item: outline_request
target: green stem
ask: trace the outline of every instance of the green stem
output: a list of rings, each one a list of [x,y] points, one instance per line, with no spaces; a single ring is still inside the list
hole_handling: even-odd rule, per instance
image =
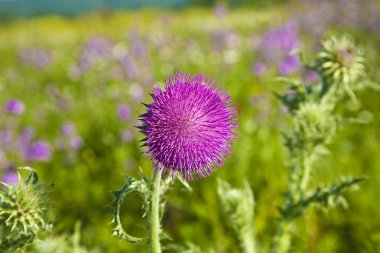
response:
[[[290,230],[291,222],[283,218],[282,217],[280,221],[279,222],[278,228],[276,236],[274,240],[274,245],[272,249],[272,253],[288,253],[289,251],[290,246],[291,242]]]
[[[248,231],[250,232],[242,233],[240,236],[241,247],[242,247],[244,253],[255,253],[255,247],[254,240],[254,236],[252,231]]]
[[[152,176],[151,185],[151,200],[149,228],[149,232],[150,252],[153,253],[161,253],[160,238],[160,216],[159,212],[160,206],[160,192],[161,174],[158,172],[154,171]]]
[[[310,155],[308,154],[304,154],[302,158],[302,166],[303,164],[302,173],[303,173],[302,178],[300,184],[300,189],[303,195],[304,194],[305,194],[306,189],[309,181],[312,167],[310,163]]]

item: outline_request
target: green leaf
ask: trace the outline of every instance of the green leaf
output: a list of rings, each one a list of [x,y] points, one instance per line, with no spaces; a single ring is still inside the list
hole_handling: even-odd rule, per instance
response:
[[[121,222],[120,215],[120,208],[125,198],[129,193],[134,192],[141,192],[142,190],[147,188],[145,180],[136,180],[131,177],[127,177],[126,182],[120,190],[113,192],[115,199],[113,203],[114,211],[114,216],[113,223],[115,223],[114,231],[113,235],[118,237],[119,239],[127,241],[131,243],[138,243],[142,242],[146,240],[146,238],[142,238],[133,236],[128,234],[124,229]]]

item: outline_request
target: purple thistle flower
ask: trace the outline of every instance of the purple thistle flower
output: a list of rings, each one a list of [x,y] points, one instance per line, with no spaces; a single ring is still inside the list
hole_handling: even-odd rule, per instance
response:
[[[75,125],[71,122],[65,122],[61,127],[61,132],[65,135],[70,135],[68,136],[75,134]]]
[[[226,5],[222,4],[218,4],[216,5],[215,5],[214,9],[214,13],[216,17],[221,18],[225,17],[227,14],[227,9]]]
[[[266,72],[267,68],[265,64],[261,62],[257,62],[252,65],[252,69],[253,73],[259,76],[263,75]]]
[[[48,52],[41,48],[25,48],[20,51],[20,59],[24,62],[33,66],[40,69],[45,69],[51,64],[52,60],[52,55]]]
[[[11,99],[6,102],[4,107],[7,112],[17,115],[21,115],[24,111],[25,107],[23,103],[20,101],[16,99]]]
[[[81,148],[82,147],[84,143],[83,144],[83,139],[79,136],[75,135],[77,136],[73,136],[69,139],[70,145],[71,147],[76,150]]]
[[[132,131],[127,129],[123,131],[121,136],[123,141],[123,142],[127,143],[131,142],[134,138],[134,135]]]
[[[124,121],[129,119],[130,115],[130,106],[126,104],[123,104],[118,107],[118,115],[120,119],[120,120],[124,120]]]
[[[221,166],[225,158],[231,151],[231,145],[236,135],[234,130],[237,126],[237,114],[236,109],[232,107],[230,97],[210,79],[202,75],[198,75],[193,77],[186,73],[177,73],[165,81],[165,89],[154,87],[152,96],[154,101],[147,106],[147,113],[140,116],[143,124],[139,127],[146,138],[143,140],[148,148],[144,153],[150,158],[154,160],[154,168],[165,176],[174,177],[178,175],[188,180],[200,177],[206,177],[215,170],[215,165]]]
[[[19,181],[19,177],[16,171],[16,166],[12,163],[8,165],[5,171],[2,176],[1,181],[8,184],[13,185],[17,185]]]
[[[28,146],[26,150],[24,150],[25,160],[28,161],[46,161],[50,159],[51,155],[50,147],[49,144],[43,141],[37,141]]]
[[[304,73],[304,77],[305,81],[310,82],[314,82],[318,80],[318,78],[319,78],[317,73],[313,71],[307,71]]]
[[[8,170],[10,171],[5,172],[2,177],[2,181],[5,183],[12,185],[17,185],[19,181],[19,178],[16,172],[12,170]]]
[[[298,70],[301,65],[301,63],[298,56],[296,55],[288,55],[281,63],[279,66],[279,72],[283,75],[288,75]]]

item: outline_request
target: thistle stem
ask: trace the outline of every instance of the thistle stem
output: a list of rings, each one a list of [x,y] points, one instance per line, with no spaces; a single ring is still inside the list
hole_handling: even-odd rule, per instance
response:
[[[160,236],[160,216],[159,212],[160,206],[160,194],[161,174],[155,171],[154,171],[152,175],[151,188],[151,199],[149,228],[149,232],[150,252],[153,253],[161,253]]]
[[[310,162],[308,157],[304,157],[303,166],[303,173],[302,178],[300,184],[300,188],[303,194],[304,194],[308,185],[308,184],[310,177],[311,171],[311,167]]]
[[[249,231],[251,232],[245,232],[247,233],[242,232],[242,233],[240,236],[241,247],[242,247],[244,253],[255,253],[255,249],[254,238],[253,232]]]
[[[272,253],[285,253],[289,252],[290,244],[291,243],[290,238],[291,240],[290,231],[290,226],[291,226],[290,222],[283,218],[281,218],[278,225],[278,228],[276,236],[274,240],[274,245],[272,251]]]

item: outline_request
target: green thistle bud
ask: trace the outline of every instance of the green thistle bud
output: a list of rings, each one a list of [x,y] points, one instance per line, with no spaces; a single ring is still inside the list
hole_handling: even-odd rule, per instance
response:
[[[318,144],[323,142],[327,143],[330,141],[336,130],[337,121],[335,117],[331,115],[330,111],[324,106],[314,103],[305,103],[300,105],[300,109],[296,112],[295,121],[295,127],[296,131],[304,138],[304,141],[310,141],[313,145]]]
[[[20,183],[15,186],[3,183],[3,186],[0,190],[0,252],[12,252],[25,246],[34,241],[38,232],[49,229],[49,225],[46,223],[47,215],[47,202],[46,193],[42,185],[39,183],[37,174],[32,170],[26,180],[22,181],[19,173]]]
[[[324,79],[326,83],[333,85],[343,85],[344,90],[352,97],[355,97],[353,92],[357,87],[360,78],[365,77],[364,52],[362,49],[357,48],[350,38],[346,37],[339,38],[331,37],[322,43],[323,47],[323,51],[318,54],[317,61],[317,68]]]

